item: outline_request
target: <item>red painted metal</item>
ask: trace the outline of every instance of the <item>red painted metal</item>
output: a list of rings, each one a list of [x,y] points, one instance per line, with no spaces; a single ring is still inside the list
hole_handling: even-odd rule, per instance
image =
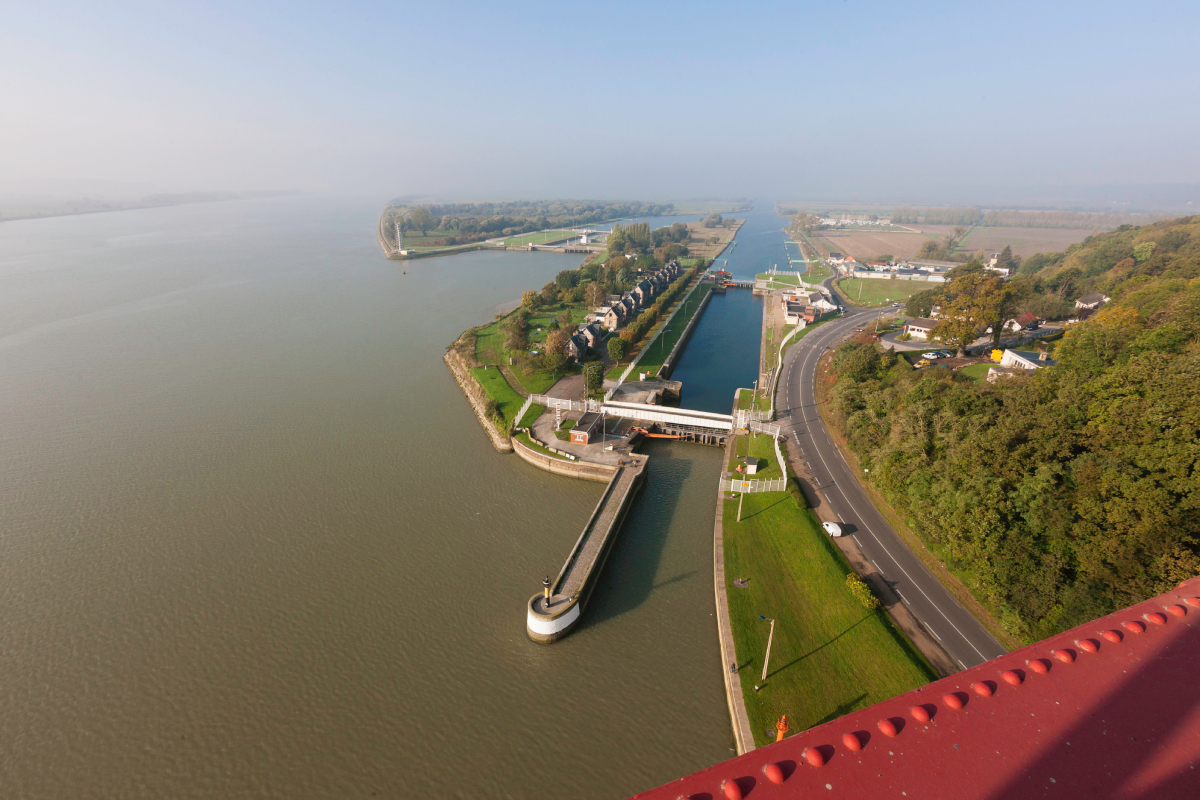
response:
[[[782,770],[778,764],[772,763],[768,763],[763,770],[765,777],[772,783],[778,785],[782,785],[786,779]]]
[[[1021,674],[1013,670],[1007,670],[1001,674],[1002,679],[1007,683],[1013,686],[1019,686],[1023,681]]]
[[[641,800],[676,800],[681,797],[731,798],[729,786],[753,800],[820,797],[996,798],[1061,797],[1200,798],[1200,682],[1196,678],[1200,655],[1200,614],[1177,615],[1171,604],[1199,606],[1188,599],[1200,592],[1200,579],[1191,579],[1175,591],[817,727],[637,796]],[[906,716],[918,721],[897,729],[898,736],[864,743],[857,735],[885,722],[894,726]],[[1133,631],[1129,623],[1165,610],[1171,614],[1135,635],[1120,636],[1118,630]],[[1039,663],[1045,672],[1013,685],[1006,674],[1035,670]],[[792,770],[781,784],[770,778],[769,766],[782,767]],[[993,695],[986,700],[975,695],[974,684],[987,685]],[[1057,653],[1071,653],[1071,661],[1049,668]],[[767,779],[738,778],[740,786],[728,777],[767,774]],[[916,713],[932,708],[935,713],[927,722]]]

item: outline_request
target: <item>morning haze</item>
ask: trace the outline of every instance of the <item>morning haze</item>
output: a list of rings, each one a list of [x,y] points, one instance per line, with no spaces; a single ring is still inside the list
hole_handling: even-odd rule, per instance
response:
[[[854,796],[932,796],[921,780],[958,781],[945,796],[999,798],[1017,766],[1044,788],[1063,767],[1102,783],[1063,797],[1137,788],[1128,773],[1078,767],[1104,741],[1122,749],[1105,764],[1154,764],[1157,799],[1194,796],[1199,598],[1161,599],[1200,572],[1196,381],[1200,360],[1200,157],[1196,4],[671,3],[87,3],[47,1],[4,9],[0,42],[0,796],[27,798],[560,798]],[[1085,737],[1072,714],[1114,682],[1126,703]],[[1162,600],[1122,630],[1078,632],[1104,615]],[[980,737],[988,701],[1018,722],[1023,730]],[[930,754],[930,729],[957,753]]]
[[[1199,21],[1194,4],[1025,4],[944,6],[861,2],[731,5],[682,3],[591,6],[367,3],[297,10],[256,3],[99,7],[85,4],[23,4],[8,11],[0,37],[0,71],[5,89],[0,136],[0,192],[9,197],[100,195],[111,197],[153,192],[304,190],[461,198],[544,197],[660,198],[767,195],[823,200],[946,203],[1122,202],[1121,193],[1064,193],[1061,186],[1200,183],[1197,105],[1186,101],[1199,57],[1190,38]]]

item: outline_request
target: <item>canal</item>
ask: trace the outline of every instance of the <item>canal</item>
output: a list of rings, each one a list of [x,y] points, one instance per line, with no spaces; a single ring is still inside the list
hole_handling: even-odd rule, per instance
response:
[[[600,485],[552,476],[492,450],[440,357],[461,330],[484,321],[579,259],[562,254],[478,252],[402,264],[383,260],[374,239],[377,201],[302,197],[209,204],[0,224],[0,419],[0,559],[5,565],[0,618],[5,690],[0,696],[0,735],[7,791],[14,796],[233,797],[368,796],[620,798],[732,755],[713,618],[711,539],[719,449],[678,444],[650,443],[653,470],[579,631],[553,647],[536,646],[525,637],[523,606],[544,573],[555,572],[601,492]],[[688,398],[727,411],[746,356],[758,357],[757,300],[733,290],[705,314],[677,372]],[[754,271],[752,235],[769,240],[747,222],[731,264]]]

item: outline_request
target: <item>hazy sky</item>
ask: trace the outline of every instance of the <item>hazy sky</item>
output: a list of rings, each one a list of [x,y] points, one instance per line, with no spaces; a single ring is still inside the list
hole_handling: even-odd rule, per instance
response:
[[[74,3],[9,1],[0,5],[0,191],[114,181],[172,191],[287,188],[468,197],[570,196],[652,199],[767,194],[782,198],[885,198],[958,201],[1037,185],[1200,182],[1200,3],[916,3],[843,1],[815,3],[376,3],[212,2]]]

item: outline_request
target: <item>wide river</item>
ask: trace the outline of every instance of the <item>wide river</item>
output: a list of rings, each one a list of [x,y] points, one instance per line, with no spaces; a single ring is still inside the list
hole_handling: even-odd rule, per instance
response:
[[[579,631],[555,646],[535,646],[524,634],[524,603],[546,573],[556,572],[603,487],[542,472],[491,448],[440,357],[456,335],[580,260],[568,254],[480,252],[404,264],[383,260],[374,237],[376,200],[287,198],[0,223],[0,738],[2,795],[17,797],[273,797],[620,798],[733,755],[713,614],[711,541],[719,449],[683,444],[650,443],[651,473]],[[760,304],[743,289],[713,301],[674,377],[685,381],[684,405],[728,410],[734,387],[754,378]],[[762,239],[762,265],[745,243],[743,275],[766,266],[768,249],[782,251],[781,220],[768,210],[754,212],[738,240]]]

